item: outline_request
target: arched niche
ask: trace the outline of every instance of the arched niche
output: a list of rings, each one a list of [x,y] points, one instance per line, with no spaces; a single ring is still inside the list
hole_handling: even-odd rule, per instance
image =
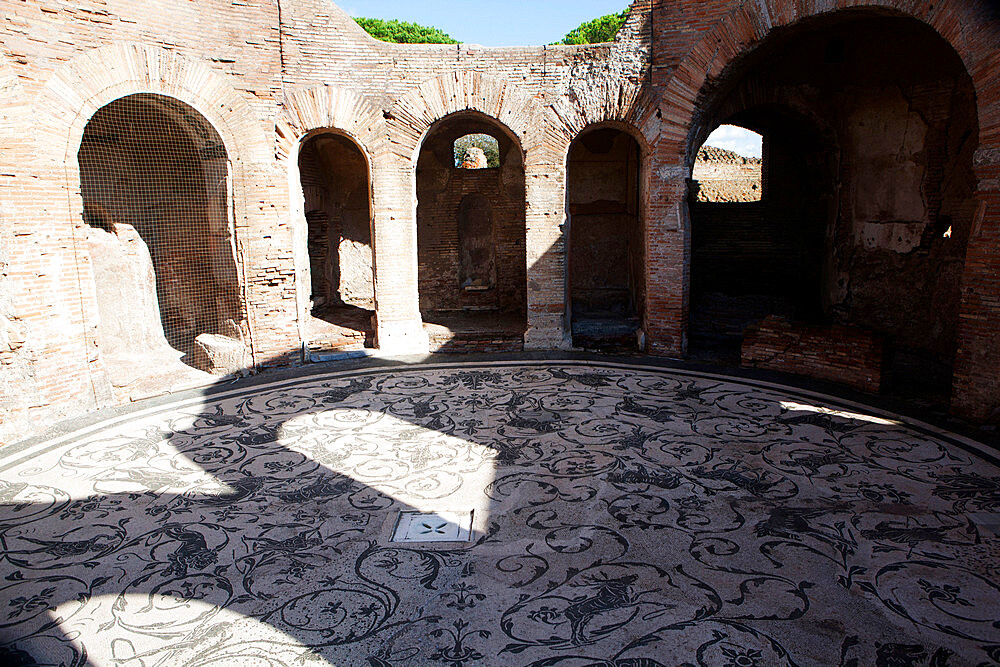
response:
[[[198,111],[173,97],[142,92],[117,99],[97,110],[85,127],[78,153],[81,192],[100,318],[98,333],[100,347],[112,369],[112,381],[121,385],[164,370],[159,361],[182,360],[186,365],[220,374],[241,370],[249,364],[243,339],[246,329],[235,260],[230,207],[231,201],[228,153],[218,133]]]
[[[567,162],[567,199],[569,239],[568,276],[571,326],[574,346],[605,349],[634,349],[638,348],[645,296],[644,242],[641,197],[641,147],[628,132],[616,127],[595,127],[583,131],[570,146]]]
[[[310,310],[304,333],[311,354],[318,356],[371,345],[373,340],[375,298],[372,241],[372,208],[371,185],[368,162],[364,153],[352,139],[331,130],[311,134],[303,140],[298,157],[298,167],[307,231],[310,284]]]
[[[432,349],[457,350],[521,350],[526,322],[525,186],[523,154],[518,139],[499,122],[478,112],[461,112],[447,116],[430,127],[420,147],[416,166],[418,287],[421,313]],[[455,141],[468,135],[487,135],[497,140],[498,166],[490,168],[465,168],[455,157]]]

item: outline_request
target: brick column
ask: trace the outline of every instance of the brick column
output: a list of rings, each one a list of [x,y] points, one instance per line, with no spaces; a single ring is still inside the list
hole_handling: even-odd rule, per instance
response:
[[[647,339],[647,350],[650,354],[679,357],[686,353],[690,246],[687,204],[687,168],[683,165],[667,163],[664,159],[664,150],[655,153],[649,190],[650,202],[650,217],[646,224],[646,301],[644,326]]]
[[[952,393],[952,409],[956,414],[979,421],[1000,421],[1000,338],[997,334],[1000,329],[1000,147],[981,147],[974,156],[974,168],[979,187],[975,196],[978,204],[968,245],[963,280]]]
[[[384,153],[373,161],[372,167],[374,216],[373,245],[375,269],[376,333],[377,346],[385,354],[419,354],[428,352],[428,339],[423,327],[419,306],[415,207],[412,170],[409,164],[396,154]]]
[[[552,158],[535,161],[530,153],[526,165],[526,229],[527,329],[524,336],[524,349],[569,349],[571,345],[566,319],[566,275],[565,198],[566,176],[565,165]]]

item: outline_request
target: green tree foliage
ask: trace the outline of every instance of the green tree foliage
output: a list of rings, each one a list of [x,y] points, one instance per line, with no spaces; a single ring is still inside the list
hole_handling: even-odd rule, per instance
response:
[[[373,37],[382,41],[398,43],[420,43],[453,44],[459,43],[438,28],[424,26],[414,23],[392,20],[386,20],[374,18],[355,18],[356,22]]]
[[[611,42],[626,20],[629,11],[625,10],[620,13],[606,15],[582,24],[566,35],[560,43],[567,45],[592,44],[596,43]]]
[[[480,148],[484,151],[487,161],[487,168],[494,168],[499,167],[499,149],[497,140],[492,136],[484,134],[470,134],[457,139],[454,145],[454,151],[455,167],[461,166],[467,151],[470,147],[475,146]]]

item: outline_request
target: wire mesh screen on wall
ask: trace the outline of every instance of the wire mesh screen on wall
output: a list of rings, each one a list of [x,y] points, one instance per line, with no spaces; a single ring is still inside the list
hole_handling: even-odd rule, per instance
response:
[[[118,99],[100,109],[87,124],[78,154],[85,219],[87,223],[102,325],[109,328],[108,319],[116,320],[123,336],[134,338],[159,327],[169,346],[184,354],[184,362],[197,367],[195,338],[204,333],[238,336],[241,313],[237,273],[229,223],[229,169],[227,153],[219,135],[199,112],[177,100],[156,94],[136,94]],[[125,298],[137,303],[117,305],[105,295],[122,291],[115,283],[115,276],[142,284],[145,273],[150,275],[148,295],[140,287],[130,285]]]

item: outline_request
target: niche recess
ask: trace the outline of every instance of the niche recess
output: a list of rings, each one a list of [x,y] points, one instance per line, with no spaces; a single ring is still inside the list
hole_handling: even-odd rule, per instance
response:
[[[205,370],[228,372],[243,364],[243,319],[229,215],[229,167],[226,149],[214,128],[199,112],[174,98],[146,93],[119,98],[98,110],[86,125],[78,155],[83,205],[100,316],[98,337],[115,385],[123,386],[149,375],[169,371],[171,358]]]
[[[585,131],[572,144],[568,157],[567,192],[569,219],[569,281],[571,324],[574,345],[579,347],[635,349],[638,345],[645,291],[643,256],[643,228],[640,203],[640,146],[631,135],[618,129],[605,127]]]
[[[516,137],[497,121],[479,113],[465,112],[446,117],[431,127],[420,149],[416,174],[417,195],[418,269],[420,308],[432,349],[465,350],[515,350],[523,348],[523,333],[526,327],[525,208],[524,169],[521,147]],[[467,150],[460,155],[461,141],[469,135],[485,135],[496,142],[496,167],[462,167]]]
[[[371,345],[373,336],[374,297],[371,192],[368,164],[365,155],[350,138],[331,132],[322,132],[308,137],[302,144],[298,163],[307,225],[311,305],[311,318],[306,324],[307,343],[312,354],[321,356],[326,352],[336,352]]]

